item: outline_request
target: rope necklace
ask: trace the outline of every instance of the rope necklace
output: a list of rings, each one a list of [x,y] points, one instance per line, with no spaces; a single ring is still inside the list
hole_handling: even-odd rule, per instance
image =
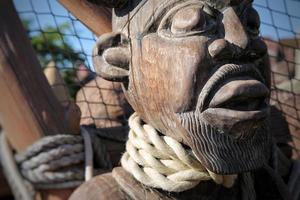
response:
[[[121,162],[123,168],[128,172],[133,175],[135,179],[147,186],[160,189],[171,192],[180,192],[185,191],[194,187],[202,181],[206,181],[211,180],[228,188],[232,187],[238,175],[218,175],[206,169],[196,158],[192,151],[185,149],[181,143],[170,137],[166,136],[160,136],[158,132],[151,126],[147,124],[143,125],[141,120],[135,112],[129,119],[129,126],[131,129],[129,133],[129,138],[126,144],[126,151],[122,157]]]

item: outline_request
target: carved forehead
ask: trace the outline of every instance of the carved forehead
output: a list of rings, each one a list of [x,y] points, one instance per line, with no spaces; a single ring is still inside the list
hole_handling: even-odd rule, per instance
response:
[[[183,0],[129,0],[126,7],[121,8],[123,9],[115,9],[113,15],[113,31],[123,31],[128,28],[128,24],[132,28],[134,32],[143,32],[145,26],[151,19],[153,20],[161,15],[171,8],[175,5],[181,3],[185,3],[189,2],[194,3],[202,3],[212,8],[216,9],[220,11],[224,10],[226,7],[239,5],[243,2],[250,3],[254,0]]]

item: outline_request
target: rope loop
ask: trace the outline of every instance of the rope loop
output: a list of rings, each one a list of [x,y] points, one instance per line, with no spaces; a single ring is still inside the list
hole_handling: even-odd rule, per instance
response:
[[[33,185],[34,189],[60,189],[77,187],[84,181],[90,180],[93,176],[94,169],[93,166],[93,155],[96,158],[104,169],[111,169],[111,162],[104,144],[102,144],[101,139],[93,133],[88,131],[83,125],[81,128],[81,135],[71,135],[63,134],[44,137],[39,140],[30,146],[23,152],[13,155],[12,150],[4,145],[2,146],[6,147],[5,152],[10,152],[11,159],[10,166],[6,165],[6,161],[2,159],[2,164],[4,168],[9,168],[13,165],[17,166],[18,170],[13,172],[18,174],[28,182]],[[13,159],[14,164],[11,163]],[[5,141],[3,138],[1,141]]]
[[[128,140],[126,144],[126,150],[121,159],[122,167],[131,174],[140,182],[147,186],[162,189],[171,192],[180,192],[185,191],[194,187],[202,181],[214,180],[217,184],[221,184],[227,187],[232,187],[237,176],[235,175],[218,175],[208,171],[197,159],[191,150],[185,149],[181,143],[170,137],[166,136],[162,136],[151,126],[147,124],[142,124],[142,120],[135,112],[129,119],[129,125],[131,129],[129,132]]]

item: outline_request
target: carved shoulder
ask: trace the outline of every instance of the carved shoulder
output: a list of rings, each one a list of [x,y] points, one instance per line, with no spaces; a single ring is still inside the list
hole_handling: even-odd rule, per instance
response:
[[[106,199],[113,200],[122,200],[124,199],[122,194],[117,183],[110,173],[108,173],[101,175],[97,176],[90,180],[90,181],[86,182],[76,189],[69,199],[70,200],[108,200]]]

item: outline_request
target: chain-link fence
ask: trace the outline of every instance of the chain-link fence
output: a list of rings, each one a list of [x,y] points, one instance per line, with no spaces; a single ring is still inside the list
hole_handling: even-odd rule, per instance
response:
[[[272,84],[271,103],[277,107],[282,113],[284,115],[289,127],[291,137],[290,144],[294,151],[294,157],[299,159],[300,139],[300,95],[300,50],[300,13],[298,12],[300,7],[300,2],[292,0],[280,0],[276,1],[266,0],[254,0],[254,6],[260,14],[261,20],[261,35],[265,40],[268,47],[268,51],[270,58],[272,78]],[[289,140],[288,134],[285,133],[284,122],[276,120],[272,121],[271,126],[272,131],[276,132],[279,143]]]
[[[68,95],[68,99],[60,99],[64,101],[75,100],[80,107],[82,114],[81,124],[95,124],[96,127],[108,127],[124,125],[128,116],[129,110],[123,95],[119,84],[106,81],[95,75],[91,60],[91,54],[93,45],[95,44],[96,38],[91,32],[55,0],[14,0],[15,5],[27,31],[41,64],[42,68],[55,68],[62,77],[64,83],[67,85]],[[265,40],[267,44],[270,57],[272,76],[272,92],[271,103],[276,106],[277,110],[273,111],[271,115],[278,116],[272,118],[271,129],[276,136],[278,144],[282,146],[288,141],[293,150],[293,154],[294,158],[299,157],[300,143],[300,52],[300,15],[299,11],[300,5],[300,1],[290,0],[255,0],[254,5],[261,17],[261,35]],[[51,78],[56,73],[52,72]]]
[[[60,4],[56,1],[50,0],[15,0],[14,4],[27,32],[42,67],[52,87],[57,93],[58,99],[63,103],[70,101],[75,101],[82,111],[81,124],[94,125],[98,128],[105,128],[125,125],[128,114],[128,108],[121,90],[120,84],[106,81],[96,76],[91,59],[92,48],[97,38],[77,19],[71,14]]]

